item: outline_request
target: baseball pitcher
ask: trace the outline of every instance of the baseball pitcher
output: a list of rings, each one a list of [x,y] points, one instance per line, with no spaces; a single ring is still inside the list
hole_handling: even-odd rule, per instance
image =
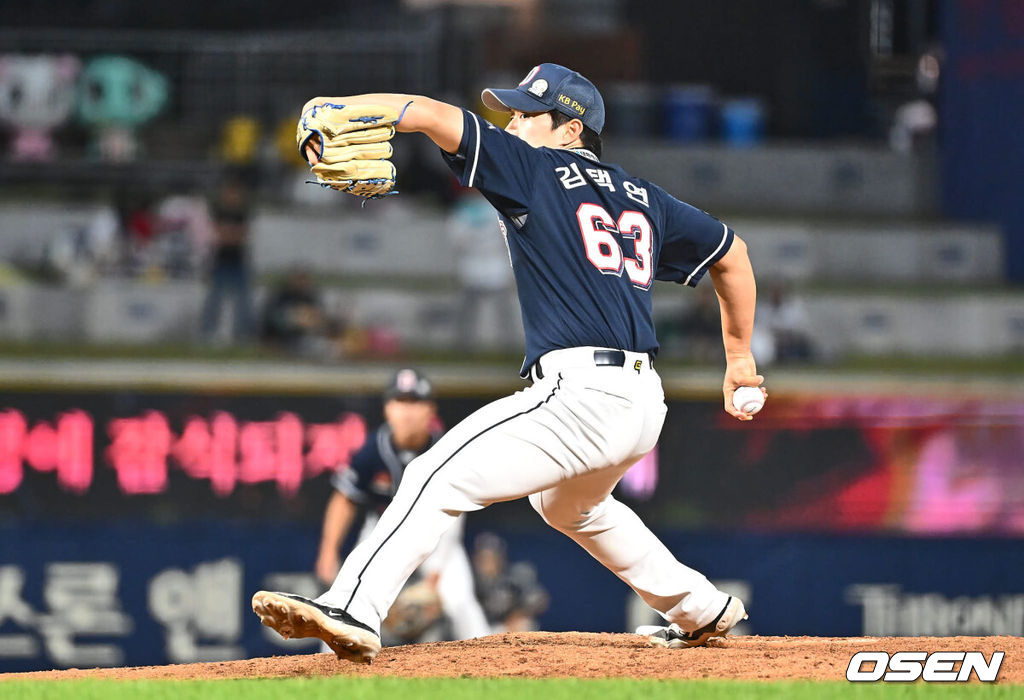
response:
[[[741,421],[754,418],[731,405],[736,387],[762,385],[750,349],[756,293],[753,273],[743,241],[725,224],[648,182],[600,159],[605,107],[596,86],[578,73],[553,63],[536,66],[516,88],[484,90],[485,105],[512,114],[504,131],[468,111],[421,96],[389,94],[315,98],[304,107],[297,141],[321,184],[370,198],[392,194],[395,170],[387,159],[392,150],[374,144],[397,131],[426,133],[463,185],[477,188],[496,209],[516,280],[526,339],[526,354],[520,375],[532,385],[471,414],[407,467],[399,490],[371,535],[348,557],[330,589],[314,601],[286,593],[256,592],[252,607],[264,623],[286,637],[320,637],[343,659],[370,662],[380,650],[380,626],[403,584],[462,513],[524,496],[547,523],[570,537],[625,582],[668,622],[658,640],[669,646],[696,646],[728,633],[746,614],[742,601],[717,589],[704,575],[680,563],[635,514],[610,494],[627,469],[656,444],[666,413],[661,381],[652,363],[658,349],[652,317],[650,287],[656,279],[694,286],[709,272],[719,299],[727,363],[723,385],[724,410]]]

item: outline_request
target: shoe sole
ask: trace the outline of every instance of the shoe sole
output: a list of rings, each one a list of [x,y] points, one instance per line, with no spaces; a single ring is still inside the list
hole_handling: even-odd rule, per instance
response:
[[[678,639],[667,641],[658,637],[648,637],[652,645],[666,647],[672,649],[705,646],[711,638],[724,638],[740,622],[749,618],[743,604],[739,598],[733,597],[726,611],[718,622],[714,631],[706,634],[697,639],[688,642]]]
[[[262,624],[273,629],[284,638],[319,638],[329,646],[339,659],[359,663],[371,663],[382,648],[379,639],[369,631],[332,619],[313,606],[271,592],[259,591],[252,597],[252,609],[260,618]]]

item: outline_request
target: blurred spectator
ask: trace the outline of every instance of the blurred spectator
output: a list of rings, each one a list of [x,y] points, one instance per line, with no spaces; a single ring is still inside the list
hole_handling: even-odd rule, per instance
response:
[[[515,325],[512,291],[513,279],[508,250],[502,233],[498,230],[492,208],[482,196],[470,189],[465,189],[460,194],[449,219],[448,230],[452,244],[459,258],[457,272],[460,285],[460,297],[457,312],[457,344],[460,349],[478,349],[481,344],[481,329],[488,327],[484,322],[488,310],[496,321],[492,327],[502,331]],[[504,338],[491,339],[500,343]]]
[[[328,326],[321,301],[308,271],[297,269],[290,272],[282,284],[268,299],[264,308],[262,335],[264,340],[287,351],[299,354],[309,354],[317,350],[318,341],[324,339]]]
[[[676,321],[669,320],[660,324],[659,333],[663,340],[663,350],[666,355],[679,354],[694,362],[705,364],[716,364],[724,362],[721,332],[719,300],[712,285],[703,285],[696,288],[696,297]],[[776,358],[776,343],[771,332],[761,319],[770,315],[771,311],[764,308],[765,302],[758,302],[757,317],[751,341],[752,352],[759,364],[771,364]]]
[[[813,359],[814,352],[810,336],[810,320],[805,306],[800,298],[792,293],[786,284],[779,282],[768,284],[767,293],[762,296],[757,307],[755,327],[757,333],[767,332],[771,345],[770,351],[755,356],[758,362],[766,365],[774,361],[782,363],[808,361]]]
[[[664,334],[667,341],[680,343],[686,357],[691,360],[703,363],[713,363],[724,359],[722,343],[720,314],[718,298],[712,285],[701,285],[696,288],[696,297],[676,323],[665,323]]]
[[[158,253],[164,268],[171,277],[185,277],[193,275],[199,268],[203,257],[209,252],[214,236],[214,228],[206,198],[194,191],[189,184],[181,183],[172,188],[171,193],[157,204],[155,211],[158,243]]]
[[[928,150],[934,142],[938,118],[936,108],[926,99],[920,98],[901,105],[896,111],[894,118],[894,122],[890,131],[890,144],[893,149],[902,152],[906,152]]]
[[[98,208],[86,224],[72,226],[62,231],[45,245],[41,272],[46,279],[76,287],[86,286],[96,281],[99,276],[117,269],[121,254],[121,224],[116,207],[110,203]]]
[[[538,626],[537,617],[547,609],[549,601],[548,593],[538,581],[535,567],[526,561],[508,564],[506,546],[502,539],[492,533],[484,532],[477,536],[474,542],[473,562],[476,593],[494,633],[536,630]]]
[[[213,208],[214,238],[211,258],[210,285],[204,304],[201,321],[201,330],[203,341],[208,343],[213,341],[219,326],[222,308],[227,301],[232,301],[234,312],[234,322],[231,335],[235,341],[250,339],[253,329],[250,275],[247,254],[250,215],[248,192],[240,180],[233,179],[222,185]]]
[[[132,189],[121,189],[115,196],[115,209],[121,240],[122,258],[121,263],[125,274],[133,277],[143,275],[159,265],[154,259],[150,247],[156,233],[156,221],[152,208],[152,197],[148,193]]]
[[[938,125],[938,112],[935,106],[936,96],[939,85],[943,52],[938,48],[931,48],[919,57],[915,72],[915,80],[918,93],[918,97],[903,104],[896,110],[889,136],[890,146],[895,150],[903,152],[929,150],[934,148]]]

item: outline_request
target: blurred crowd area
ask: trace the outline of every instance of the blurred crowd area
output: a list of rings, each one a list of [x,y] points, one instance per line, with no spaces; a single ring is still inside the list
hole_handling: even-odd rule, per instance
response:
[[[387,90],[425,93],[474,106],[481,86],[516,81],[541,59],[573,66],[601,86],[608,110],[608,135],[662,137],[676,141],[754,144],[766,135],[798,139],[868,138],[908,149],[934,131],[936,93],[943,55],[939,34],[939,0],[902,3],[891,0],[811,0],[771,8],[755,0],[715,3],[624,0],[391,0],[368,7],[352,2],[337,3],[318,14],[315,23],[281,5],[220,0],[188,9],[162,2],[143,10],[124,0],[56,1],[41,7],[5,7],[0,43],[3,54],[4,122],[14,132],[31,126],[39,139],[16,141],[13,157],[41,160],[56,156],[44,139],[54,136],[68,154],[124,161],[139,157],[203,158],[215,151],[226,158],[255,158],[254,142],[283,141],[281,159],[294,161],[288,141],[297,106],[313,95]],[[140,127],[162,138],[133,139]]]
[[[293,144],[298,108],[311,96],[390,91],[426,94],[473,108],[499,125],[505,122],[478,102],[482,86],[516,84],[536,62],[563,62],[595,80],[606,98],[606,157],[727,221],[750,242],[762,287],[755,352],[763,364],[828,362],[852,354],[1004,354],[1024,347],[1024,323],[1013,297],[999,303],[979,335],[999,335],[999,343],[945,342],[948,305],[971,317],[980,301],[970,294],[1004,288],[1006,276],[998,223],[944,223],[938,170],[944,61],[940,19],[950,1],[815,0],[778,6],[747,0],[713,3],[624,0],[393,0],[372,5],[344,2],[319,11],[315,21],[284,6],[223,0],[188,8],[162,3],[143,8],[125,0],[66,1],[3,9],[0,37],[0,125],[6,142],[0,160],[1,329],[9,340],[27,342],[259,346],[309,358],[389,357],[411,350],[506,351],[522,339],[505,251],[486,203],[458,186],[425,138],[396,138],[399,196],[369,205],[308,183],[309,175]],[[709,284],[693,293],[661,289],[654,298],[667,356],[703,362],[720,361],[717,303]],[[920,290],[916,304],[883,304],[863,293],[887,285]],[[908,258],[901,263],[877,242],[881,235]],[[906,339],[908,317],[924,319],[914,338]]]

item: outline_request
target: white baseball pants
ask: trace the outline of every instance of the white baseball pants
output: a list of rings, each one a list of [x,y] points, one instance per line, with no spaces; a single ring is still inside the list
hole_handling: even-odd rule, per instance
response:
[[[458,640],[485,636],[492,633],[480,602],[476,597],[472,567],[463,543],[464,533],[464,518],[456,518],[455,525],[443,534],[437,548],[425,559],[420,568],[423,575],[438,574],[438,591],[443,612],[450,625],[453,637]]]
[[[457,517],[453,525],[442,536],[437,546],[424,560],[418,569],[423,576],[436,574],[438,578],[437,585],[443,613],[450,625],[452,636],[458,640],[475,638],[491,634],[491,629],[480,602],[476,597],[472,567],[463,542],[465,517]],[[369,514],[357,540],[361,543],[370,537],[378,524],[376,514]],[[330,651],[325,643],[322,650]]]
[[[539,360],[544,375],[530,387],[479,409],[448,432],[434,447],[408,465],[396,495],[370,536],[349,555],[332,586],[318,601],[345,609],[355,618],[377,630],[405,581],[431,552],[461,513],[482,509],[491,503],[529,496],[531,504],[549,524],[569,536],[638,593],[647,604],[686,631],[700,628],[717,617],[728,599],[700,573],[681,564],[630,509],[610,496],[614,487],[630,466],[655,446],[666,412],[661,381],[645,354],[626,352],[624,366],[594,366],[594,348],[582,347],[549,352]]]

